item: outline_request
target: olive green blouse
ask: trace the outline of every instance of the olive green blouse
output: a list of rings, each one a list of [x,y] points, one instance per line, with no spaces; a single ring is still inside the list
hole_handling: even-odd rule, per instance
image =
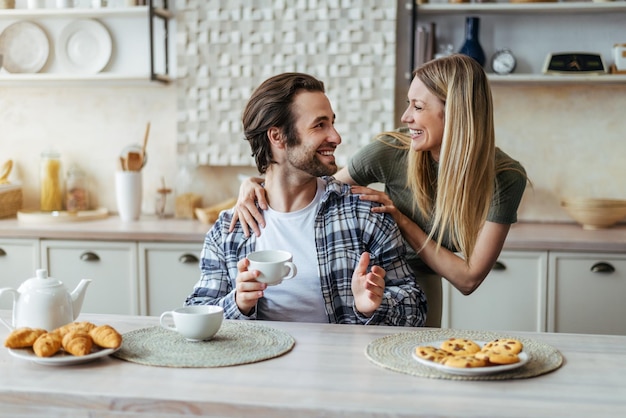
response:
[[[385,191],[400,211],[411,219],[427,233],[431,230],[431,219],[423,217],[413,206],[413,195],[407,183],[407,175],[408,153],[413,151],[406,148],[402,149],[402,143],[391,136],[384,136],[379,140],[375,140],[356,153],[349,162],[348,166],[349,174],[358,185],[368,185],[374,183],[384,183]],[[487,220],[495,223],[510,224],[517,222],[517,211],[526,186],[527,180],[523,166],[497,147],[496,152],[496,164],[501,161],[508,160],[510,169],[497,172],[494,193]],[[427,267],[412,248],[407,244],[407,261],[416,272],[427,273],[432,273],[431,269]],[[443,245],[452,251],[457,251],[444,238]],[[432,161],[435,166],[439,163]]]

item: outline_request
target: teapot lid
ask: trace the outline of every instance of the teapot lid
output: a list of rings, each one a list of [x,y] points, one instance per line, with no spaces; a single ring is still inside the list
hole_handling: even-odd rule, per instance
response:
[[[58,286],[62,284],[59,280],[49,277],[47,269],[36,269],[36,277],[27,280],[19,287],[18,291],[22,291],[37,288],[46,288],[51,287]]]

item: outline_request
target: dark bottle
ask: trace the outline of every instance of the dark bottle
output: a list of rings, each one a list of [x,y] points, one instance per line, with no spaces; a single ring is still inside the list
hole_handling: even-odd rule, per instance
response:
[[[479,34],[480,20],[478,17],[466,17],[466,26],[465,41],[458,53],[464,54],[473,58],[483,67],[485,63],[485,55],[478,38]]]

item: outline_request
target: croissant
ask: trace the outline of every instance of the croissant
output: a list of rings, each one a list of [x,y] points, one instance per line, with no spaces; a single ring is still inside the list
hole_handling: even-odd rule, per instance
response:
[[[60,349],[62,344],[62,339],[60,335],[56,333],[45,333],[40,336],[36,340],[33,345],[33,350],[38,357],[50,357],[57,353]]]
[[[9,334],[4,343],[5,347],[12,348],[23,348],[32,347],[37,338],[47,331],[43,329],[35,329],[24,327],[13,330],[10,334]]]
[[[95,344],[100,347],[105,348],[117,348],[121,345],[122,341],[122,337],[114,328],[109,325],[101,325],[103,326],[98,326],[92,329],[89,333]]]
[[[83,356],[91,353],[93,342],[91,338],[87,333],[80,331],[69,331],[62,339],[62,346],[64,350],[75,356]]]
[[[63,338],[68,332],[73,331],[80,331],[84,333],[89,333],[92,329],[96,327],[96,325],[92,323],[87,321],[81,322],[75,322],[69,323],[52,331],[53,333],[57,333]]]

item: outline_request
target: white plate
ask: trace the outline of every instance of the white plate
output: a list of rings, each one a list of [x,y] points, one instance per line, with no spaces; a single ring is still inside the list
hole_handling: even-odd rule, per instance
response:
[[[516,363],[512,364],[485,367],[465,368],[460,368],[447,366],[418,357],[415,353],[416,346],[413,350],[412,355],[414,359],[423,364],[449,374],[464,375],[468,376],[493,374],[522,367],[530,360],[528,354],[523,351],[518,354],[520,361]],[[439,348],[444,340],[422,343],[418,346],[430,346]],[[488,341],[473,341],[482,347]]]
[[[50,46],[48,38],[45,32],[37,24],[27,21],[21,21],[8,26],[0,35],[0,54],[3,55],[3,62],[2,66],[10,73],[36,73],[42,69],[48,60]]]
[[[15,349],[8,349],[8,350],[11,355],[17,358],[34,362],[39,364],[53,366],[59,366],[79,364],[90,362],[100,358],[108,356],[120,349],[100,349],[84,356],[74,356],[66,352],[62,351],[51,357],[37,357],[31,348]]]
[[[101,23],[95,20],[87,19],[82,19],[73,21],[63,28],[57,41],[56,50],[61,65],[68,71],[76,73],[94,74],[102,71],[109,61],[112,53],[112,42],[111,37],[106,27]]]

